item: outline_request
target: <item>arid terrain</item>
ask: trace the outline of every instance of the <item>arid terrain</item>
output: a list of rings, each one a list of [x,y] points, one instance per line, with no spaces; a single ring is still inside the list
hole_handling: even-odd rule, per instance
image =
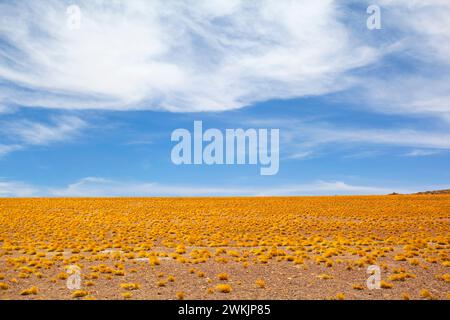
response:
[[[0,199],[0,299],[450,299],[450,195],[400,195],[396,196],[225,198],[184,198],[46,199]],[[369,266],[378,266],[381,271],[381,288],[369,289],[366,284]]]

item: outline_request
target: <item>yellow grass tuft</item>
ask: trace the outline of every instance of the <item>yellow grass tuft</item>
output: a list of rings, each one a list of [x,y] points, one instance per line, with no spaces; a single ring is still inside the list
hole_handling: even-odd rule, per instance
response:
[[[77,290],[73,292],[72,293],[72,298],[80,298],[88,296],[89,293],[87,291],[83,290]]]
[[[390,283],[385,281],[381,281],[382,282],[380,284],[381,288],[385,289],[389,289],[393,288],[393,284]]]
[[[176,295],[177,299],[180,300],[184,300],[185,298],[185,293],[183,292],[177,292]]]
[[[197,271],[197,276],[201,278],[205,277],[205,273],[201,271],[199,271],[198,273]]]
[[[138,290],[140,287],[140,285],[136,283],[124,283],[120,284],[121,285],[119,286],[123,289],[131,291],[134,290]]]
[[[345,294],[343,293],[338,293],[336,296],[337,300],[345,300]]]
[[[326,280],[333,279],[333,276],[326,274],[321,274],[317,277],[323,280]]]
[[[441,276],[437,276],[437,278],[446,282],[450,282],[450,274],[445,274]]]
[[[160,287],[165,287],[167,283],[167,282],[163,280],[159,280],[157,283],[157,286]]]
[[[26,296],[31,295],[37,295],[39,291],[39,289],[35,286],[33,286],[28,289],[24,290],[20,292],[20,295]]]
[[[353,284],[352,287],[353,289],[358,290],[364,290],[364,287],[360,284]]]
[[[417,277],[413,274],[407,273],[396,273],[398,274],[391,275],[388,279],[391,281],[405,281],[407,279],[415,278]]]
[[[125,299],[131,299],[133,295],[132,294],[131,292],[123,292],[125,293],[121,293],[121,296]]]
[[[230,285],[226,284],[220,284],[216,286],[216,288],[219,292],[224,293],[230,293],[232,291],[232,287]]]
[[[160,260],[156,257],[150,257],[149,260],[149,264],[152,266],[156,266],[160,265]]]
[[[419,293],[420,297],[428,299],[431,299],[432,297],[432,296],[429,290],[425,289],[422,289]]]
[[[219,280],[229,280],[229,275],[226,273],[219,273],[221,274],[217,274],[219,275],[217,276]]]
[[[256,279],[255,285],[256,283],[257,287],[261,288],[265,288],[266,286],[266,282],[262,279],[258,279],[257,281]]]

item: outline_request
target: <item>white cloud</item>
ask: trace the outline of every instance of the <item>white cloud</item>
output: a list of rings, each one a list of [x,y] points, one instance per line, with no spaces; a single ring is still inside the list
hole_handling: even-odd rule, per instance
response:
[[[38,193],[37,189],[31,186],[24,183],[19,182],[3,181],[0,180],[0,197],[29,197],[34,196]]]
[[[388,188],[383,188],[351,185],[343,182],[335,181],[319,181],[310,183],[293,185],[284,185],[268,188],[252,186],[227,186],[223,187],[209,186],[181,185],[171,185],[148,182],[133,182],[119,181],[96,177],[88,177],[62,188],[44,188],[40,190],[41,194],[53,197],[108,197],[141,196],[145,197],[156,196],[248,196],[293,195],[332,195],[343,194],[347,195],[352,194],[385,194],[393,191]]]
[[[80,180],[63,188],[51,188],[47,190],[49,196],[66,197],[100,197],[105,196],[109,197],[126,196],[196,196],[219,195],[232,195],[249,194],[250,189],[244,188],[226,188],[210,187],[206,186],[202,187],[177,185],[167,185],[149,182],[134,182],[118,181],[96,177],[89,177]]]
[[[404,156],[411,157],[422,157],[435,155],[440,153],[442,151],[440,150],[431,150],[415,149],[417,150],[413,150],[405,154]]]
[[[0,133],[9,140],[12,141],[12,144],[0,144],[0,157],[12,152],[24,149],[25,147],[41,145],[48,145],[52,143],[67,141],[76,137],[82,129],[86,127],[86,122],[79,118],[74,116],[63,116],[54,118],[54,123],[50,124],[46,124],[42,123],[25,120],[20,120],[12,122],[8,122],[6,121],[0,122]]]
[[[112,180],[99,177],[87,177],[63,187],[34,186],[20,182],[0,181],[0,197],[161,197],[178,197],[229,196],[305,196],[328,195],[382,195],[395,192],[408,194],[428,190],[434,190],[449,189],[450,185],[400,186],[372,186],[351,184],[341,181],[315,181],[298,184],[281,185],[268,187],[247,185],[243,186],[222,186],[218,187],[213,185],[203,186],[175,184],[171,185],[152,182],[136,182]]]
[[[295,185],[287,186],[283,186],[279,188],[270,190],[267,192],[262,191],[261,195],[368,195],[387,194],[392,192],[392,189],[381,187],[374,187],[355,185],[351,185],[341,181],[319,181],[308,184]]]
[[[287,98],[328,93],[348,87],[354,80],[345,73],[358,67],[368,65],[381,54],[376,50],[359,42],[340,18],[345,12],[335,0],[313,1],[221,1],[199,0],[182,2],[162,1],[77,1],[82,11],[81,29],[77,31],[66,29],[66,6],[64,1],[42,1],[1,2],[0,7],[0,35],[8,45],[0,48],[0,77],[16,86],[3,88],[8,103],[55,108],[142,109],[162,109],[174,111],[227,110],[272,98]]]
[[[450,28],[450,2],[446,0],[381,0],[377,2],[383,9],[384,19],[386,23],[392,31],[400,32],[405,35],[403,42],[405,48],[410,50],[406,54],[415,54],[418,58],[427,60],[434,59],[438,59],[442,64],[450,65],[448,58],[450,55],[450,35],[448,31]]]
[[[445,150],[450,150],[450,131],[437,128],[433,130],[421,130],[407,127],[375,128],[364,129],[360,127],[336,125],[332,123],[324,122],[314,118],[309,120],[300,120],[293,118],[280,118],[267,120],[261,119],[242,119],[246,126],[280,128],[281,148],[284,158],[299,160],[326,154],[328,150],[337,151],[341,146],[344,151],[350,151],[346,158],[360,158],[376,156],[380,156],[380,151],[375,147],[407,147],[417,149],[433,149],[434,152]]]
[[[55,124],[49,125],[25,120],[14,122],[4,125],[4,129],[1,130],[6,134],[12,136],[17,140],[28,145],[46,145],[53,142],[64,141],[71,138],[78,133],[81,129],[85,127],[86,123],[78,117],[70,116],[63,116],[55,119]]]
[[[372,107],[376,112],[385,112],[393,114],[419,115],[434,116],[449,123],[450,113],[450,59],[450,32],[450,1],[444,0],[382,0],[377,2],[381,7],[383,25],[390,38],[396,39],[395,43],[391,46],[392,50],[391,55],[402,63],[398,64],[389,61],[386,68],[376,74],[371,74],[358,84],[362,98],[360,102]]]
[[[21,150],[23,147],[19,145],[6,145],[0,144],[0,158],[1,158],[6,155],[15,151]]]
[[[310,152],[320,153],[319,150],[323,153],[327,153],[327,148],[332,146],[334,151],[341,146],[345,149],[361,147],[368,148],[372,148],[356,155],[352,153],[350,157],[357,158],[363,156],[374,156],[379,155],[376,151],[376,147],[404,147],[434,149],[434,153],[438,151],[435,149],[446,150],[450,149],[450,132],[437,132],[408,129],[362,129],[321,126],[313,126],[315,127],[303,126],[298,127],[295,138],[285,147],[285,151],[293,153]],[[415,152],[414,155],[418,156],[420,152]],[[420,155],[425,155],[423,150]],[[430,150],[427,154],[430,155]]]
[[[314,146],[314,145],[334,143],[353,144],[375,144],[391,146],[396,146],[433,148],[450,149],[450,133],[444,132],[436,132],[422,131],[410,129],[355,129],[351,128],[347,129],[343,128],[305,128],[305,133],[309,138],[305,140],[304,144]]]
[[[290,154],[287,158],[290,159],[297,159],[295,160],[302,159],[309,159],[313,157],[314,155],[315,154],[311,151],[301,151],[299,152],[295,152]]]
[[[342,158],[347,159],[364,159],[376,157],[383,155],[383,153],[377,150],[365,150],[361,151],[357,150],[357,151],[347,154]]]
[[[362,90],[356,98],[363,98],[366,105],[374,111],[392,114],[419,116],[433,116],[450,124],[450,89],[448,83],[450,83],[450,72],[446,73],[444,70],[440,75],[436,69],[435,74],[426,76],[422,75],[402,74],[390,75],[388,79],[367,79],[365,83],[360,84]]]

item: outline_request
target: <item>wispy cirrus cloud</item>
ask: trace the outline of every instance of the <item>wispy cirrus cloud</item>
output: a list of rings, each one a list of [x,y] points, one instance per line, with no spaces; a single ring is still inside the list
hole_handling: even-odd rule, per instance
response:
[[[48,192],[53,196],[83,197],[86,196],[92,197],[99,196],[198,196],[270,196],[293,195],[321,195],[382,194],[393,192],[388,188],[361,186],[348,184],[340,181],[317,181],[303,184],[281,185],[268,188],[264,188],[253,186],[206,186],[184,185],[170,185],[155,183],[125,182],[93,177],[85,178],[62,189],[52,189]]]
[[[0,158],[1,158],[6,155],[12,152],[20,150],[24,147],[20,145],[6,145],[0,144]]]
[[[404,156],[409,157],[424,157],[429,156],[436,155],[442,152],[441,150],[430,150],[416,149],[404,154]]]
[[[16,121],[5,125],[2,131],[9,135],[13,136],[17,140],[27,145],[45,145],[52,143],[69,139],[75,136],[80,130],[86,126],[86,122],[78,117],[72,116],[63,116],[55,118],[53,124],[45,124],[37,122],[25,120]]]
[[[330,150],[337,151],[341,146],[348,154],[344,158],[366,158],[380,155],[379,147],[412,148],[411,156],[428,155],[434,154],[450,149],[450,131],[445,129],[424,130],[411,127],[402,127],[390,126],[366,128],[353,125],[349,126],[323,121],[319,119],[306,120],[291,118],[279,118],[277,119],[245,119],[243,123],[256,127],[265,126],[279,128],[281,132],[283,157],[290,160],[302,160],[320,156]]]
[[[433,132],[410,129],[370,129],[338,128],[329,128],[325,127],[321,128],[305,128],[304,134],[309,137],[303,142],[307,146],[311,146],[323,144],[338,143],[347,144],[373,144],[393,146],[415,147],[432,148],[450,149],[450,133],[446,132]]]
[[[87,177],[63,187],[35,186],[23,183],[0,180],[0,197],[120,197],[166,197],[191,196],[195,197],[212,196],[296,196],[345,195],[382,195],[394,192],[408,194],[428,190],[449,189],[450,185],[417,185],[413,186],[389,185],[373,182],[371,186],[349,183],[344,181],[330,180],[326,181],[320,180],[301,183],[275,185],[268,188],[255,185],[236,185],[220,186],[212,185],[168,184],[153,182],[123,181],[99,177]]]
[[[26,120],[2,121],[0,131],[5,139],[10,142],[7,144],[0,144],[0,157],[12,152],[18,151],[31,146],[44,146],[54,143],[66,141],[74,138],[87,126],[86,122],[78,117],[72,116],[62,116],[54,118],[52,123],[44,123]]]
[[[341,181],[315,181],[299,184],[278,185],[267,188],[249,185],[245,186],[213,186],[215,185],[202,186],[183,184],[164,184],[152,182],[144,182],[122,181],[97,177],[87,177],[63,187],[58,188],[41,186],[37,187],[17,182],[0,182],[0,196],[9,197],[43,196],[52,197],[122,197],[127,196],[131,197],[180,196],[282,196],[305,195],[365,195],[386,194],[394,191],[409,192],[413,192],[411,188],[387,187],[380,187],[357,185],[351,184]],[[422,189],[417,188],[418,192]]]
[[[450,34],[450,2],[445,0],[382,0],[376,2],[382,9],[382,18],[384,31],[389,33],[389,38],[397,40],[392,43],[392,51],[386,55],[388,61],[383,61],[379,64],[381,68],[367,74],[365,78],[356,85],[356,97],[349,97],[377,112],[385,112],[391,114],[422,116],[431,116],[450,123],[450,92],[448,83],[450,83]],[[399,68],[392,60],[403,61]],[[369,3],[374,2],[369,0],[364,2]]]
[[[38,194],[38,189],[34,187],[27,184],[21,182],[5,181],[0,178],[0,197],[29,197],[34,196]]]
[[[246,188],[228,188],[209,186],[170,185],[161,184],[152,182],[144,182],[120,181],[98,177],[87,177],[62,188],[51,188],[47,191],[49,196],[66,197],[83,197],[87,196],[92,197],[98,196],[99,197],[105,196],[109,197],[126,196],[196,196],[221,195],[235,195],[244,194],[250,190]]]
[[[290,142],[288,150],[297,150],[293,152],[326,152],[327,147],[333,146],[334,151],[340,146],[346,148],[351,148],[347,152],[354,158],[377,156],[379,153],[375,150],[379,147],[423,148],[419,151],[409,153],[410,156],[427,155],[435,154],[440,150],[450,150],[450,132],[434,132],[411,129],[362,129],[335,127],[326,126],[322,128],[318,126],[312,127],[299,127],[294,140]],[[355,155],[351,150],[359,147],[372,148],[363,152],[357,151]]]

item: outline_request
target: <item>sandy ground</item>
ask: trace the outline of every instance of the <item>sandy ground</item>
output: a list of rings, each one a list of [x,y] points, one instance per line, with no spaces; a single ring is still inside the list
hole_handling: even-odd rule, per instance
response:
[[[435,275],[444,274],[449,269],[433,263],[424,263],[419,266],[411,266],[408,262],[398,261],[393,262],[393,254],[379,259],[379,264],[385,264],[385,270],[382,270],[381,279],[394,285],[389,289],[368,289],[366,283],[368,276],[367,267],[355,267],[351,270],[346,270],[347,262],[353,257],[337,257],[345,261],[329,267],[306,260],[304,265],[296,265],[291,262],[270,260],[267,264],[250,264],[245,268],[242,263],[235,262],[219,263],[211,259],[207,263],[191,264],[181,264],[170,258],[162,258],[160,265],[150,266],[147,259],[135,259],[125,263],[125,276],[103,274],[97,279],[89,279],[89,268],[93,263],[84,264],[82,273],[81,290],[87,291],[88,295],[80,299],[90,298],[101,299],[124,299],[122,293],[129,292],[133,295],[128,299],[170,300],[179,298],[176,293],[183,292],[186,300],[245,299],[302,299],[336,299],[338,293],[343,293],[346,300],[351,299],[404,299],[405,292],[412,299],[449,299],[450,283],[437,279]],[[42,271],[44,277],[38,278],[33,275],[26,279],[17,278],[17,272],[3,273],[4,279],[0,281],[8,283],[9,290],[0,290],[0,299],[73,299],[74,290],[67,289],[67,280],[54,278],[65,269],[63,265],[56,265],[50,269]],[[417,277],[403,281],[387,281],[396,268],[403,268]],[[20,291],[35,285],[40,290],[37,295],[21,296]],[[135,283],[140,285],[140,289],[128,291],[119,286],[124,283]],[[219,284],[229,284],[233,290],[229,293],[221,293],[215,288]],[[219,280],[218,275],[224,273],[229,275],[229,280]],[[420,292],[425,289],[430,292],[431,297],[422,297]],[[266,283],[264,288],[259,287],[255,282],[262,279]],[[113,267],[115,262],[108,260],[100,263]],[[3,260],[0,265],[0,270],[8,270]],[[165,281],[165,286],[158,286],[158,281]],[[175,277],[173,282],[168,281],[169,276]],[[331,276],[331,279],[322,279],[324,275]],[[17,284],[10,281],[13,277],[17,279]],[[354,285],[361,285],[359,290],[353,288]]]

